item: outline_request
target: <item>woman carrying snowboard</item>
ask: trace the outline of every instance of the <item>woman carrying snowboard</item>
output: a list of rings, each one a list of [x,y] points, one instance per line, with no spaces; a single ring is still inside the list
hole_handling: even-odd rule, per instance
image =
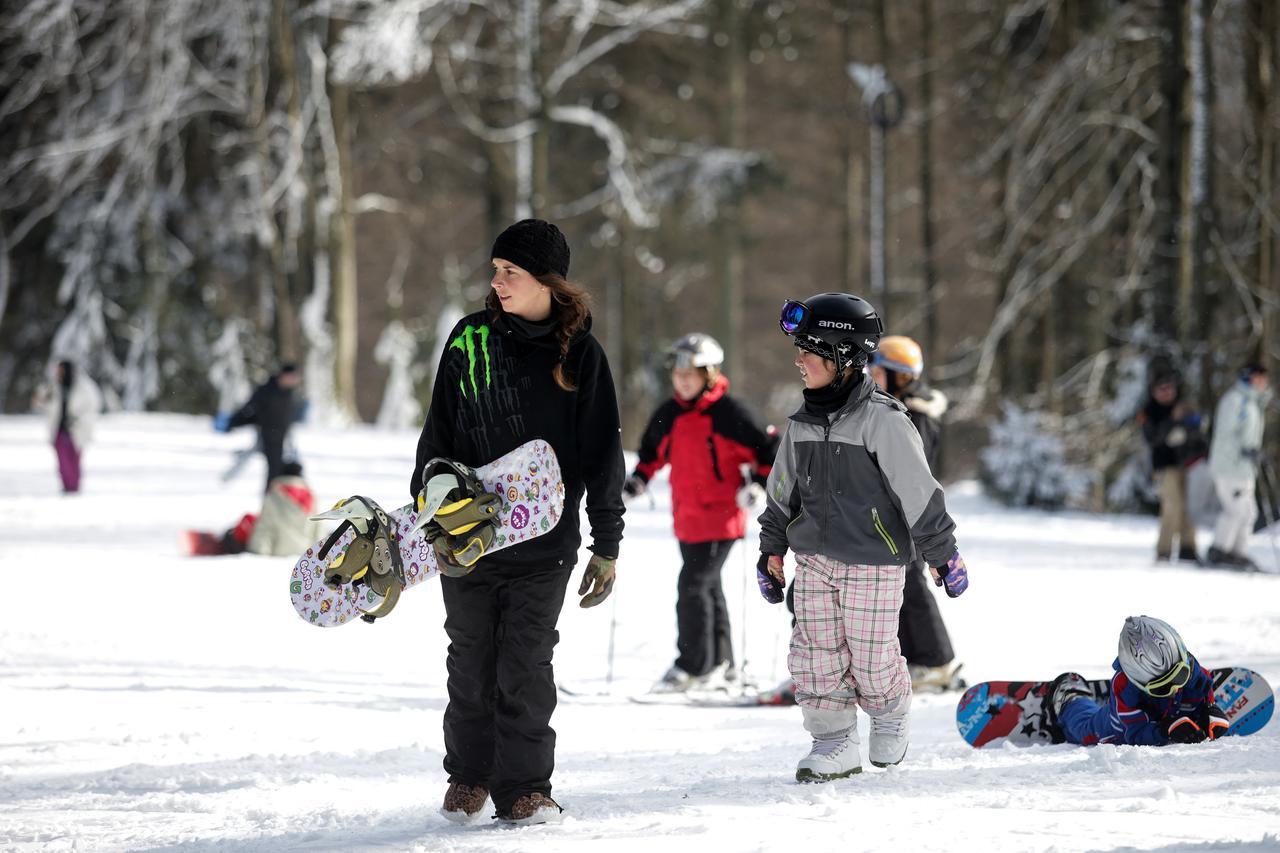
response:
[[[604,351],[592,335],[587,293],[567,279],[571,252],[562,232],[552,223],[528,218],[505,229],[492,246],[493,278],[484,308],[459,320],[444,346],[409,488],[415,500],[422,488],[425,465],[436,456],[479,467],[534,439],[544,439],[554,450],[563,474],[565,508],[557,525],[545,534],[484,556],[470,566],[450,565],[450,554],[438,548],[448,638],[448,705],[444,714],[445,766],[450,783],[442,804],[445,817],[460,822],[477,818],[491,795],[499,821],[513,824],[557,822],[563,809],[550,797],[556,735],[549,723],[558,698],[550,661],[559,636],[556,625],[582,540],[578,507],[585,493],[592,554],[578,589],[581,607],[593,607],[610,595],[623,526],[621,492],[624,474],[616,393]]]

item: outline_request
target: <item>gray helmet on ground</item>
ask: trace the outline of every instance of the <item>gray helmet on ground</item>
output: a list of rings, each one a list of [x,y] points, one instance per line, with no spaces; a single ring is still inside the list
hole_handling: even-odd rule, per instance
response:
[[[1143,615],[1127,618],[1120,634],[1118,648],[1118,658],[1122,670],[1137,687],[1145,691],[1154,683],[1160,683],[1181,668],[1189,675],[1187,650],[1179,634],[1167,623],[1159,619]],[[1186,678],[1182,678],[1182,684],[1186,684]]]
[[[668,351],[667,363],[668,369],[681,368],[705,368],[718,369],[724,360],[724,351],[718,342],[708,334],[695,332],[686,335],[674,342]]]

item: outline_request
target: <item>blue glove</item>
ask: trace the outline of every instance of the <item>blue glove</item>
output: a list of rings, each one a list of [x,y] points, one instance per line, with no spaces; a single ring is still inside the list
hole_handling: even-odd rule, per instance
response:
[[[757,575],[758,585],[763,598],[771,604],[777,604],[782,602],[784,598],[784,587],[785,583],[782,577],[781,558],[762,553],[757,564]],[[777,575],[770,571],[770,559],[776,560]]]
[[[953,553],[945,566],[931,568],[935,583],[939,587],[945,586],[947,597],[958,598],[968,587],[967,567],[957,548]]]
[[[1182,419],[1182,423],[1188,427],[1194,428],[1200,426],[1201,422],[1201,415],[1198,413],[1193,413],[1188,415]]]
[[[213,427],[216,432],[222,433],[226,433],[230,431],[231,414],[227,412],[219,412],[214,416],[213,423]]]

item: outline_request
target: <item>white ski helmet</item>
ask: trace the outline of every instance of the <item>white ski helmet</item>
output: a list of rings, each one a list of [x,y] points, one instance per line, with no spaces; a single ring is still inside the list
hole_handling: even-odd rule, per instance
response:
[[[1160,619],[1143,615],[1126,619],[1119,638],[1118,657],[1121,669],[1134,685],[1145,692],[1163,697],[1171,695],[1187,683],[1191,674],[1186,647],[1176,630]]]
[[[685,335],[673,343],[668,352],[667,363],[669,369],[682,368],[707,368],[717,370],[724,361],[724,351],[718,342],[708,334],[696,332]]]

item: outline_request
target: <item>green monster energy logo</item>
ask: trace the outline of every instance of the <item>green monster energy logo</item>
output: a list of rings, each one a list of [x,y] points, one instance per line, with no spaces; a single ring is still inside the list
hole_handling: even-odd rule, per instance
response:
[[[484,357],[484,382],[487,390],[490,386],[491,379],[490,364],[490,357],[487,346],[490,331],[487,325],[482,325],[477,328],[469,325],[450,344],[450,348],[456,348],[465,353],[468,359],[468,369],[473,395],[478,396],[476,345],[476,338],[479,337],[479,347]],[[459,384],[462,395],[466,397],[466,386],[464,381],[460,380]]]

